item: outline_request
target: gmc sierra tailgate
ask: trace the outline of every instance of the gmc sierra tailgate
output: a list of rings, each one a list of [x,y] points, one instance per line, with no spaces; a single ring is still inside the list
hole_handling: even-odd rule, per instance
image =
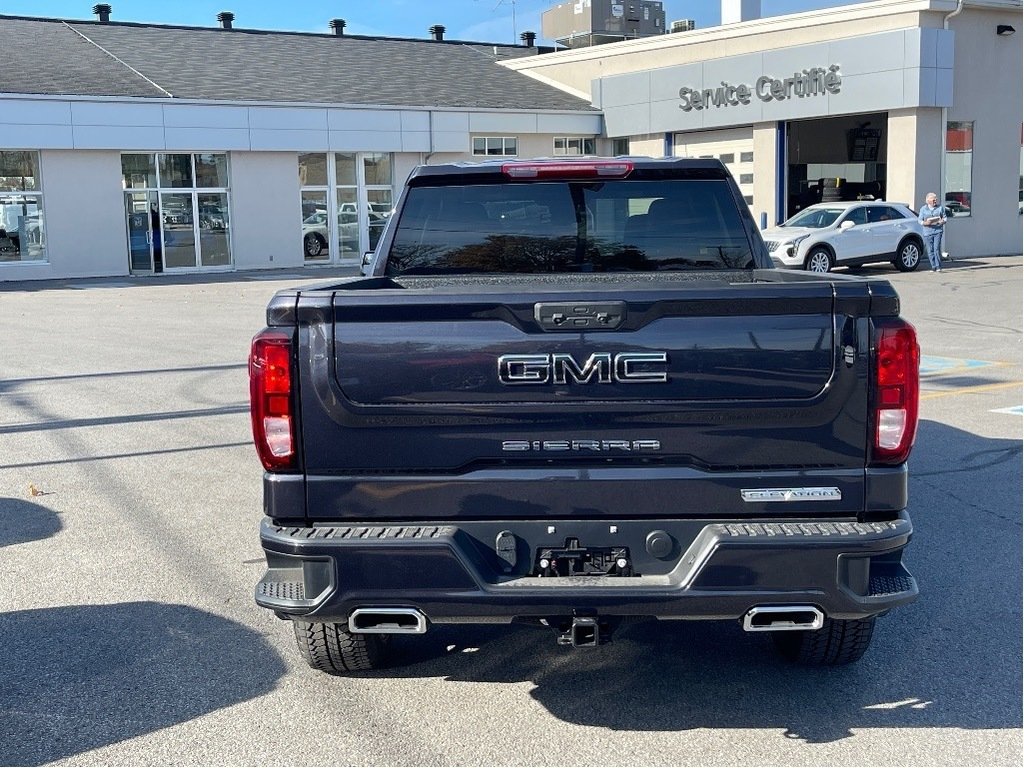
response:
[[[318,309],[305,318],[299,301],[302,456],[307,474],[307,500],[317,519],[483,519],[580,515],[653,518],[799,514],[811,500],[815,511],[847,516],[863,511],[868,402],[868,291],[846,291],[842,299],[827,280],[778,280],[772,272],[748,271],[648,275],[592,275],[414,278],[354,282],[334,292],[331,318]],[[756,492],[777,488],[807,489],[780,503]]]

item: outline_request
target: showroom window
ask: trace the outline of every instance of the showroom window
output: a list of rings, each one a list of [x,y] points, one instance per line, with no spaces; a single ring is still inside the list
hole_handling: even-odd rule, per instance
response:
[[[306,262],[329,261],[331,236],[328,225],[329,193],[327,153],[305,153],[298,156],[303,244],[303,251]]]
[[[572,155],[570,156],[589,155],[595,155],[595,139],[591,138],[577,137],[556,137],[554,140],[554,155],[559,156]]]
[[[337,207],[336,226],[337,253],[339,258],[356,258],[360,252],[360,228],[358,202],[358,158],[356,153],[336,153],[335,158],[335,196]]]
[[[949,216],[962,217],[970,216],[972,212],[972,171],[973,149],[973,122],[948,122],[946,134],[945,179],[945,204],[949,211]]]
[[[34,151],[0,151],[0,262],[46,261],[46,253],[42,193],[39,171],[39,153]]]
[[[516,137],[492,137],[494,136],[482,137],[473,137],[473,156],[516,156],[518,153]]]
[[[360,254],[375,248],[393,208],[393,156],[388,153],[300,153],[298,161],[302,215],[302,246],[306,263],[327,263],[358,259]]]
[[[221,269],[231,267],[230,220],[228,158],[226,153],[122,153],[121,160],[131,272],[138,273],[171,270]]]
[[[393,208],[392,192],[393,186],[392,159],[389,153],[364,153],[362,158],[365,186],[368,241],[368,251],[375,250]]]
[[[629,138],[618,138],[612,140],[612,156],[629,156]]]

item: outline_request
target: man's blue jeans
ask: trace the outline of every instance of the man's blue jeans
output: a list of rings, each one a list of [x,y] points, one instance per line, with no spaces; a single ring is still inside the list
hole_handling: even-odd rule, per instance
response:
[[[941,253],[940,249],[942,234],[942,229],[932,229],[926,228],[925,241],[925,247],[932,270],[937,270],[941,269]]]

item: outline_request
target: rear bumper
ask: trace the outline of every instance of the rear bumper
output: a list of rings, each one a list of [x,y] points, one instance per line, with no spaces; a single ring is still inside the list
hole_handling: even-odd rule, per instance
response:
[[[519,619],[558,616],[637,616],[667,619],[740,619],[751,607],[776,604],[818,606],[829,618],[850,619],[875,615],[916,599],[918,584],[902,564],[902,552],[913,532],[905,511],[896,520],[868,523],[824,521],[627,521],[616,523],[585,521],[502,521],[361,526],[336,524],[289,528],[264,518],[260,534],[269,569],[256,588],[256,602],[283,617],[322,621],[345,621],[355,608],[412,607],[436,623],[504,623]],[[568,536],[588,547],[625,546],[629,551],[632,569],[641,576],[532,577],[540,547],[562,546]],[[513,533],[514,546],[499,552],[495,542],[501,533]],[[667,533],[670,545],[649,546],[651,533]]]

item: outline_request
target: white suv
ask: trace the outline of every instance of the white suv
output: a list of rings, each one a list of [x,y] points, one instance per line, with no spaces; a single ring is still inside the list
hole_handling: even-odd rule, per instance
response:
[[[903,204],[878,201],[823,203],[809,206],[778,227],[761,232],[773,261],[780,267],[800,268],[816,272],[827,272],[836,266],[852,266],[875,262],[888,261],[901,271],[912,271],[918,268],[923,254],[924,231],[915,213]]]

